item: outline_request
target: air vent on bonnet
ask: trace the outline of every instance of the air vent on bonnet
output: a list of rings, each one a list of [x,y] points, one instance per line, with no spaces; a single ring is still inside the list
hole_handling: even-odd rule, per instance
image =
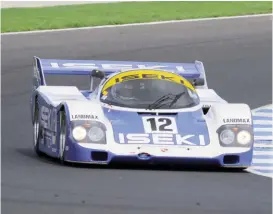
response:
[[[162,113],[148,112],[138,112],[139,115],[166,115],[164,116],[171,115],[177,115],[178,113],[173,112],[171,113],[167,113],[169,112],[163,113],[162,111]]]

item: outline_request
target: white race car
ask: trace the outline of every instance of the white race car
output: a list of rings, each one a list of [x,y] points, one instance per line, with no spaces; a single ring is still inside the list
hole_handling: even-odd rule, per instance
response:
[[[208,88],[203,64],[199,60],[192,63],[168,63],[117,61],[71,60],[40,59],[34,56],[34,78],[31,105],[34,140],[34,148],[37,154],[45,153],[50,156],[58,158],[63,162],[75,162],[95,164],[108,164],[113,162],[166,163],[187,165],[192,163],[201,164],[212,164],[217,166],[243,169],[251,165],[253,149],[253,126],[251,110],[247,104],[233,103],[228,103],[216,94],[214,90]],[[55,86],[47,85],[46,80],[47,75],[66,75],[84,75],[90,79],[89,87],[82,91],[75,86]],[[95,84],[98,79],[99,83]]]

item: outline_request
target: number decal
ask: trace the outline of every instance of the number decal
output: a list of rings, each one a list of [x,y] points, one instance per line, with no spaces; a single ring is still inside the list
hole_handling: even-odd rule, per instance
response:
[[[154,131],[158,130],[157,129],[156,125],[155,118],[150,118],[146,120],[146,121],[150,122],[151,126],[151,130]]]
[[[177,133],[177,128],[175,118],[167,117],[143,117],[143,122],[145,133]]]
[[[159,117],[158,122],[164,122],[163,124],[159,125],[159,127],[156,126],[156,119],[155,118],[151,118],[147,119],[148,123],[149,121],[151,125],[151,130],[153,131],[157,131],[157,127],[159,131],[172,131],[172,129],[164,128],[172,124],[172,121],[168,118],[160,118]]]
[[[161,118],[160,117],[159,122],[164,122],[165,120],[165,123],[159,126],[159,130],[162,131],[171,131],[173,130],[169,128],[169,129],[164,128],[168,126],[169,126],[173,123],[172,122],[169,118]]]

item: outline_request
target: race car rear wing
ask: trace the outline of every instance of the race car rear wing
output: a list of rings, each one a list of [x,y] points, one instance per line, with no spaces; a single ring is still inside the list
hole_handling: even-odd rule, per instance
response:
[[[122,61],[111,61],[89,60],[70,60],[48,59],[41,59],[37,57],[34,57],[34,84],[37,88],[40,85],[46,85],[45,75],[86,75],[91,77],[92,72],[94,69],[102,71],[107,76],[113,73],[118,72],[125,70],[136,69],[155,69],[171,71],[176,73],[182,76],[191,82],[197,88],[207,88],[207,83],[206,79],[205,70],[202,62],[196,61],[193,63],[179,63],[157,62],[144,62]]]

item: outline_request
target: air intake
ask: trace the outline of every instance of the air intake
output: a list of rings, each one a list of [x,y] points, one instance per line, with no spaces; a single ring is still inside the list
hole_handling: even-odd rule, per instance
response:
[[[239,163],[239,156],[235,155],[225,155],[223,160],[224,164],[235,164]]]
[[[91,153],[91,159],[94,161],[107,161],[108,157],[108,153],[107,152],[99,151],[94,151],[92,152]]]

